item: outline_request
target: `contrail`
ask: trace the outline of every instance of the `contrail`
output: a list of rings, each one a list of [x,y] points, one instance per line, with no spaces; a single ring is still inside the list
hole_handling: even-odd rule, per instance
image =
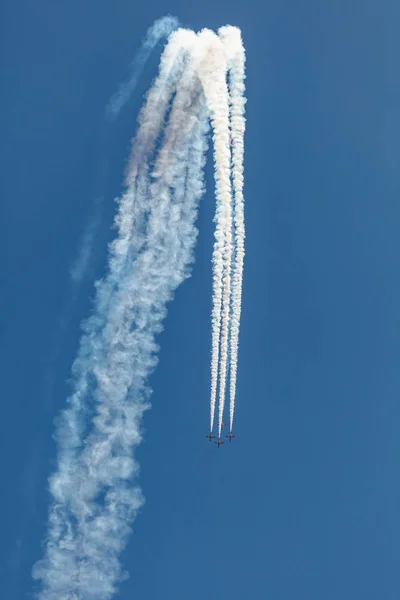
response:
[[[244,254],[245,226],[244,222],[243,171],[245,119],[244,115],[246,100],[244,96],[245,88],[245,52],[242,42],[240,29],[233,27],[221,27],[218,32],[224,44],[228,59],[230,99],[231,113],[230,118],[232,145],[232,173],[234,196],[235,256],[232,283],[232,301],[230,345],[230,432],[232,432],[235,405],[239,333],[241,310],[242,286]]]
[[[41,600],[109,600],[117,591],[117,585],[126,577],[118,556],[126,544],[132,522],[143,503],[142,493],[135,480],[139,469],[132,452],[141,441],[141,422],[143,414],[149,407],[150,390],[147,381],[157,362],[155,337],[161,331],[167,305],[179,284],[189,276],[197,234],[195,224],[198,203],[204,192],[204,169],[210,113],[213,132],[217,202],[216,225],[221,241],[217,254],[220,279],[214,282],[220,289],[219,319],[224,335],[226,302],[221,295],[227,293],[226,274],[231,248],[227,228],[231,218],[229,104],[226,82],[226,56],[220,41],[214,33],[204,30],[198,35],[188,30],[179,29],[171,34],[161,58],[159,72],[138,118],[139,126],[133,145],[126,180],[126,190],[120,199],[115,219],[116,237],[109,249],[108,272],[104,279],[96,283],[96,293],[92,314],[85,322],[77,356],[72,367],[73,389],[66,408],[58,418],[55,437],[58,445],[57,469],[49,479],[51,503],[43,558],[34,565],[33,576],[41,585],[37,597]]]
[[[127,82],[123,83],[113,95],[106,107],[106,112],[109,118],[114,119],[118,116],[123,107],[129,99],[135,87],[145,65],[152,51],[159,42],[164,38],[168,37],[173,31],[179,27],[179,19],[168,15],[159,19],[154,22],[147,32],[145,38],[139,51],[136,55],[130,67],[130,74]]]

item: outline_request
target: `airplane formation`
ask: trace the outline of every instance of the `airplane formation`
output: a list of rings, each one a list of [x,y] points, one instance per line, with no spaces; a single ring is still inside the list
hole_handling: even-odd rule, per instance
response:
[[[218,446],[216,447],[220,448],[221,445],[224,444],[224,441],[221,441],[220,436],[219,436],[217,440],[213,442]],[[212,434],[211,430],[210,433],[205,437],[210,440],[209,441],[211,444],[212,439],[214,439],[217,437],[213,435]],[[234,437],[235,439],[235,435],[231,432],[225,436],[229,439],[230,443]],[[222,428],[227,426],[223,423],[221,426]]]

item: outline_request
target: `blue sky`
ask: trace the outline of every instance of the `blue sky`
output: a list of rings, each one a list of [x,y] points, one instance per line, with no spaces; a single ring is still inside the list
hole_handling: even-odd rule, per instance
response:
[[[256,598],[324,600],[394,600],[398,598],[399,482],[399,375],[400,305],[398,224],[400,103],[398,20],[400,9],[394,2],[288,1],[258,2],[145,3],[141,9],[131,1],[53,3],[3,0],[0,9],[1,238],[2,257],[0,329],[3,413],[0,425],[1,473],[0,596],[9,599],[32,597],[31,566],[40,558],[48,507],[46,481],[55,466],[54,419],[68,394],[69,369],[77,348],[80,322],[90,310],[94,278],[103,276],[109,229],[142,96],[156,72],[160,52],[151,55],[135,93],[113,128],[106,124],[103,110],[118,84],[125,79],[129,65],[149,24],[169,11],[193,29],[231,24],[241,27],[247,54],[247,119],[245,177],[247,239],[234,444],[217,451],[204,439],[208,424],[213,187],[211,162],[207,167],[208,191],[201,204],[198,222],[200,233],[193,276],[178,290],[160,338],[160,363],[152,379],[152,409],[144,416],[145,439],[137,454],[141,467],[140,481],[146,500],[122,559],[132,578],[122,586],[118,599],[142,598]],[[78,289],[72,286],[69,271],[77,257],[83,233],[99,196],[104,197],[89,273]]]

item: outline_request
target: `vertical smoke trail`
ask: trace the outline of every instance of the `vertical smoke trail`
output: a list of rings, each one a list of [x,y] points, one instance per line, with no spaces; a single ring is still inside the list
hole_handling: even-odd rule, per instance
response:
[[[221,328],[221,315],[223,288],[223,284],[229,284],[229,279],[224,281],[224,268],[229,260],[229,250],[226,239],[231,217],[230,148],[229,113],[228,90],[226,80],[227,67],[224,49],[221,41],[215,33],[206,29],[199,33],[200,42],[207,46],[206,58],[199,67],[199,76],[203,86],[209,110],[213,132],[216,191],[217,206],[215,219],[216,225],[214,250],[213,255],[213,289],[212,334],[211,382],[210,415],[210,432],[213,428],[218,372],[219,352]],[[226,347],[221,345],[220,396],[218,427],[218,435],[220,437],[224,402],[226,371],[226,358],[222,353]],[[222,326],[226,328],[229,316],[224,312],[225,319]]]
[[[245,229],[244,220],[243,171],[245,119],[244,115],[246,100],[244,96],[245,88],[245,52],[242,42],[240,29],[233,27],[221,27],[218,32],[224,43],[228,58],[228,65],[230,70],[229,83],[230,94],[232,150],[232,174],[234,194],[235,253],[235,258],[232,282],[232,303],[230,345],[230,431],[232,431],[234,415],[236,388],[239,332],[240,322],[243,272]]]

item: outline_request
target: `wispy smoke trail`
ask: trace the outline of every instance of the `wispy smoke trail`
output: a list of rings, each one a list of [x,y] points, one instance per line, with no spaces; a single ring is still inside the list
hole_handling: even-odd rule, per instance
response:
[[[83,233],[77,258],[70,269],[70,276],[73,284],[79,286],[86,274],[89,266],[96,236],[100,227],[101,219],[101,209],[103,201],[103,197],[97,197],[94,202],[91,212],[89,221]]]
[[[130,69],[130,75],[128,81],[121,85],[112,97],[106,108],[107,115],[111,118],[116,118],[123,107],[129,99],[137,83],[145,64],[156,45],[164,38],[168,37],[173,31],[179,27],[179,21],[176,17],[166,16],[155,21],[151,27],[147,31],[145,38],[139,51],[135,57]]]
[[[130,67],[130,73],[126,82],[120,85],[109,101],[106,108],[106,115],[112,119],[116,119],[123,107],[132,95],[144,67],[152,51],[161,40],[168,37],[171,33],[179,27],[179,20],[175,17],[169,15],[156,20],[149,28],[141,46],[134,58]],[[84,276],[87,271],[93,248],[95,238],[100,226],[101,212],[103,199],[100,195],[94,202],[91,216],[83,234],[78,256],[70,270],[71,279],[73,283],[79,285]]]
[[[229,234],[231,217],[229,103],[226,79],[226,54],[221,42],[215,34],[207,30],[200,33],[179,29],[171,35],[161,58],[159,74],[150,91],[139,117],[139,128],[134,140],[124,193],[119,202],[115,223],[117,235],[109,250],[108,275],[97,283],[93,313],[84,324],[78,354],[72,368],[73,392],[57,422],[58,465],[49,481],[52,499],[44,556],[33,568],[33,577],[42,584],[38,596],[41,600],[108,600],[117,590],[117,585],[125,577],[118,557],[131,530],[131,523],[143,503],[142,492],[135,481],[139,468],[131,453],[141,440],[141,420],[151,392],[146,383],[157,362],[155,336],[161,331],[167,303],[172,299],[176,287],[189,275],[197,233],[195,226],[198,202],[204,191],[203,171],[207,146],[208,118],[210,112],[213,131],[217,199],[216,226],[220,243],[213,256],[219,279],[213,273],[219,303],[214,301],[213,318],[222,330],[221,358],[225,356],[225,371],[221,368],[221,376],[226,378],[226,357],[228,323],[230,258],[232,251]]]

